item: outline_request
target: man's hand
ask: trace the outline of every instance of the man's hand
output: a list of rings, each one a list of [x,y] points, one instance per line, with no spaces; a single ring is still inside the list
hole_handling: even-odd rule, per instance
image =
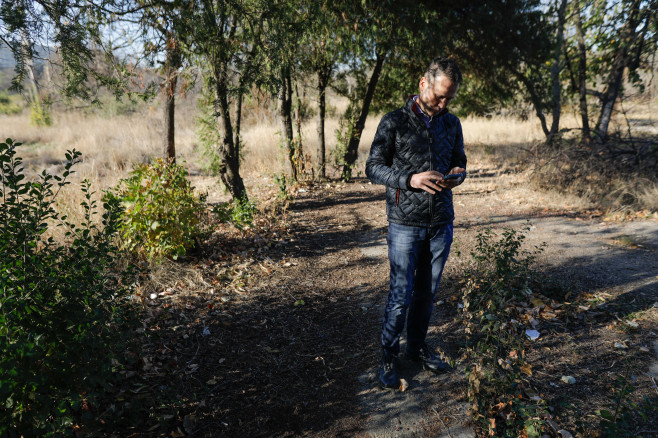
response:
[[[444,175],[436,171],[428,171],[412,175],[410,182],[410,186],[414,188],[423,190],[429,193],[434,194],[441,191],[445,188],[450,189],[458,185],[462,181],[456,180],[458,181],[453,180],[447,181],[443,180]],[[450,170],[449,174],[460,173],[464,172],[465,168],[455,167]]]
[[[451,189],[455,187],[461,183],[463,179],[453,180],[443,180],[443,179],[438,183],[442,188],[446,188]],[[461,173],[465,171],[465,169],[460,167],[455,167],[450,170],[448,174],[457,174]]]
[[[440,186],[440,183],[445,183],[443,180],[443,174],[436,171],[427,171],[417,174],[413,174],[410,180],[410,184],[412,188],[420,189],[432,194],[442,191],[442,186]]]

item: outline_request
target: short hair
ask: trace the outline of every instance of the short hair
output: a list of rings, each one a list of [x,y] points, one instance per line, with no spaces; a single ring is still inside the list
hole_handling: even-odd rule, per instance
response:
[[[433,83],[434,79],[439,76],[442,75],[446,76],[450,81],[457,85],[461,85],[462,81],[462,74],[456,62],[450,58],[438,57],[431,61],[426,70],[424,75],[429,83]]]

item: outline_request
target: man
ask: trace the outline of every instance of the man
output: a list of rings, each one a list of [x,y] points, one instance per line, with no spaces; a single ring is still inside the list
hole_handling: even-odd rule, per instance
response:
[[[380,384],[386,389],[400,386],[395,365],[400,348],[400,337],[407,320],[407,335],[406,358],[423,364],[424,368],[437,373],[449,370],[450,366],[433,353],[425,342],[434,299],[452,242],[454,214],[451,189],[463,182],[466,174],[466,157],[464,152],[462,131],[459,119],[447,111],[448,104],[455,96],[462,81],[461,71],[452,59],[436,58],[429,65],[419,84],[420,95],[410,97],[404,107],[385,115],[379,124],[366,165],[366,174],[373,183],[386,185],[386,204],[389,227],[387,240],[390,266],[390,290],[383,318],[382,338],[383,358],[379,374]]]

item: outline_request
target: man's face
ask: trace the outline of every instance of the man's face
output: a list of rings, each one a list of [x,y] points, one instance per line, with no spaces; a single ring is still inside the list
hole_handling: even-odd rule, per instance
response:
[[[422,77],[420,81],[420,92],[418,101],[423,111],[430,116],[433,116],[445,109],[456,94],[458,90],[458,85],[453,84],[453,82],[444,75],[439,75],[430,83],[427,77]]]

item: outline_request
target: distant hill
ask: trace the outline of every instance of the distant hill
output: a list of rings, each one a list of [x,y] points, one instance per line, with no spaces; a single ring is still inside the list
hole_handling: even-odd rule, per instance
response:
[[[0,44],[0,69],[4,70],[9,68],[13,69],[15,65],[15,61],[12,53],[7,46],[3,43],[4,44]]]

